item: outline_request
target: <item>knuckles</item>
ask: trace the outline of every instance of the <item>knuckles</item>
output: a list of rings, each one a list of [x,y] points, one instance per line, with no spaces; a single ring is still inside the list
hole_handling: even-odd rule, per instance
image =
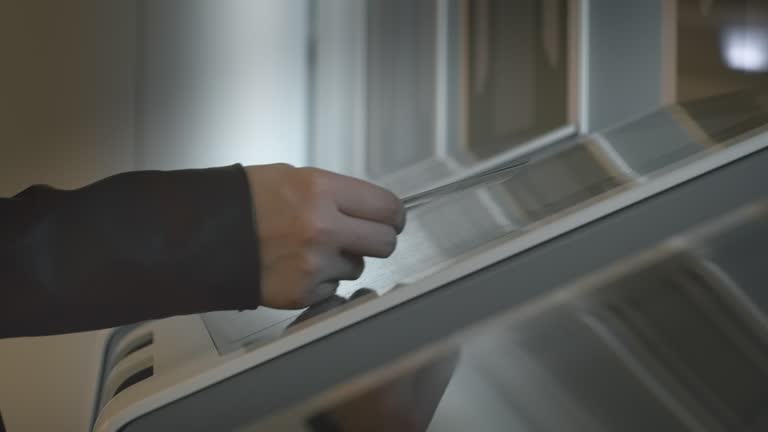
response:
[[[321,270],[321,263],[319,259],[312,254],[306,253],[301,253],[295,257],[294,262],[294,270],[306,277],[310,276],[315,274]]]
[[[301,243],[307,246],[318,246],[332,242],[334,235],[334,229],[324,222],[320,216],[313,217],[311,214],[302,219],[299,223],[299,227],[297,227],[297,233]]]
[[[316,168],[307,167],[305,168],[299,168],[296,170],[298,174],[297,176],[298,186],[302,191],[302,195],[311,202],[317,200],[319,200],[327,194],[328,188],[328,179],[325,172]]]

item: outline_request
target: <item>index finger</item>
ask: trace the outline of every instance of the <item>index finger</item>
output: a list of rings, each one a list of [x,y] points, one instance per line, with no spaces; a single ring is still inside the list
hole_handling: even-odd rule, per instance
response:
[[[386,224],[395,228],[398,233],[402,232],[405,224],[405,209],[401,200],[392,192],[384,188],[356,178],[331,173],[330,179],[334,193],[334,198],[340,212],[348,216]]]

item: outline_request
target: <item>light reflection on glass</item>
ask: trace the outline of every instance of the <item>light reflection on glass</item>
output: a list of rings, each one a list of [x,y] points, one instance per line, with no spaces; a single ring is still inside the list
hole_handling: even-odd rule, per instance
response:
[[[768,30],[763,28],[752,28],[745,27],[741,28],[728,28],[722,34],[722,54],[727,65],[732,69],[748,72],[761,72],[768,71]]]

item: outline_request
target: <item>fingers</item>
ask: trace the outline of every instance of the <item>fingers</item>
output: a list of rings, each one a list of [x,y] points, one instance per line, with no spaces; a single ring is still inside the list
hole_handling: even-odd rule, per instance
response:
[[[364,270],[364,258],[361,256],[356,256],[343,253],[337,253],[335,254],[329,254],[324,257],[322,267],[318,272],[318,276],[317,283],[332,282],[337,282],[343,280],[355,280],[359,278]]]
[[[328,179],[332,184],[332,188],[336,191],[334,198],[339,209],[342,213],[353,218],[357,218],[392,226],[398,234],[403,231],[405,223],[405,211],[400,199],[390,191],[362,180],[337,174],[329,173]]]
[[[405,223],[405,211],[401,201],[392,193],[380,187],[364,181],[313,168],[294,168],[283,165],[246,167],[246,176],[253,200],[254,220],[259,242],[261,273],[260,297],[262,305],[279,308],[300,308],[332,296],[341,280],[356,280],[362,274],[365,256],[381,258],[390,256],[395,249],[398,233],[402,231]]]
[[[297,324],[337,308],[344,305],[347,300],[342,297],[334,295],[312,305],[297,318],[294,321],[291,325]]]
[[[385,258],[391,256],[395,249],[397,244],[397,234],[396,229],[389,225],[341,215],[342,219],[339,222],[340,231],[336,234],[339,248],[343,251],[352,255],[373,257],[378,258]]]
[[[368,296],[377,297],[378,295],[376,291],[368,288],[361,288],[356,291],[350,296],[348,300],[343,297],[336,295],[330,296],[313,304],[291,323],[290,327],[343,306],[349,301],[353,301]]]
[[[339,281],[335,282],[326,282],[315,285],[310,289],[306,296],[305,301],[305,305],[312,305],[331,298],[335,295],[339,285]]]
[[[357,290],[350,296],[349,300],[354,300],[367,296],[371,296],[378,297],[378,293],[374,290],[369,288],[361,288]]]
[[[340,281],[345,280],[356,280],[361,276],[364,269],[364,261],[362,257],[352,256],[343,254],[330,261],[326,267],[327,270],[321,278],[321,280],[313,284],[305,298],[306,305],[313,305],[319,302],[327,301],[335,296]],[[358,297],[376,291],[364,289],[354,294]],[[334,302],[329,302],[328,307],[332,306]]]
[[[339,285],[339,282],[343,280],[356,280],[361,276],[364,270],[364,261],[363,257],[341,253],[325,255],[322,270],[318,272],[316,281],[311,285],[310,292],[306,297],[306,304],[314,304],[334,296]]]

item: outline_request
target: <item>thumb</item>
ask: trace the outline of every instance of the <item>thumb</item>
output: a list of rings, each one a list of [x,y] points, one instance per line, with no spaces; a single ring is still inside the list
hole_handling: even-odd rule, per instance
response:
[[[371,296],[378,297],[378,293],[375,290],[367,288],[361,288],[353,293],[348,300],[340,296],[336,295],[332,296],[312,305],[294,320],[289,327],[298,324],[344,305],[349,301],[353,301],[364,297]]]
[[[344,298],[338,295],[334,295],[314,304],[308,308],[301,314],[297,317],[291,325],[292,326],[317,316],[341,306],[348,301]]]

